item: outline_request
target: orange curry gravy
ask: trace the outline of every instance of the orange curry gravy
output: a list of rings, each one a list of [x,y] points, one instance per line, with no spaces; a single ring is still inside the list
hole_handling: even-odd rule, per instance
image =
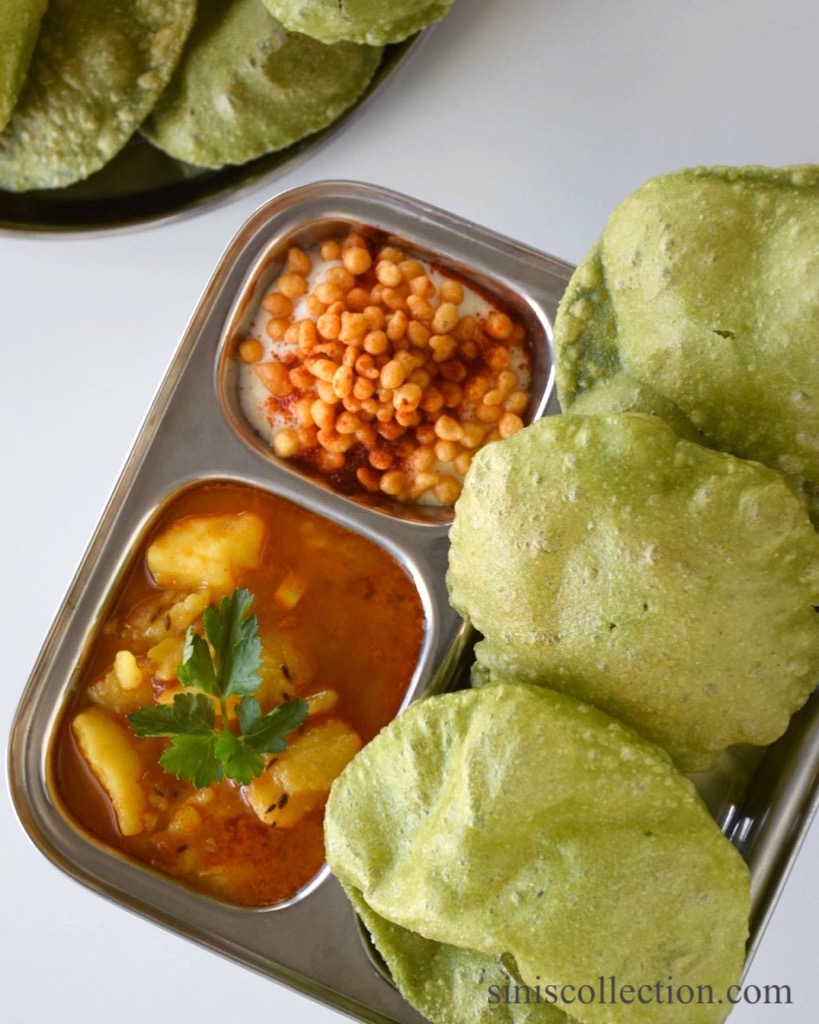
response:
[[[111,612],[91,647],[76,694],[60,725],[53,764],[56,785],[71,814],[100,840],[197,890],[235,905],[266,906],[289,898],[314,876],[324,862],[322,821],[327,782],[310,783],[311,761],[300,761],[302,778],[284,785],[313,785],[316,792],[284,793],[267,808],[274,820],[261,820],[246,787],[225,779],[203,790],[164,772],[156,761],[168,740],[137,738],[127,725],[126,714],[178,692],[175,670],[187,621],[201,633],[202,587],[159,587],[146,567],[150,545],[181,520],[253,513],[265,525],[258,566],[237,570],[232,583],[252,591],[263,649],[262,686],[257,695],[265,712],[285,699],[314,697],[306,724],[287,736],[289,748],[299,738],[333,735],[360,746],[374,736],[397,712],[415,668],[423,640],[424,614],[417,590],[407,572],[385,551],[362,537],[275,496],[244,485],[216,483],[197,486],[176,498],[165,510],[132,563]],[[116,805],[80,747],[73,722],[87,712],[116,722],[139,758],[138,785],[145,802],[137,834],[123,835]],[[126,662],[141,666],[132,689],[119,686],[115,660],[124,649]],[[215,606],[229,588],[205,591],[207,602]],[[291,819],[294,807],[307,810],[288,822],[282,809],[288,800]],[[344,741],[342,761],[353,755]],[[318,774],[328,774],[327,763],[318,765]],[[337,746],[329,761],[339,761]]]

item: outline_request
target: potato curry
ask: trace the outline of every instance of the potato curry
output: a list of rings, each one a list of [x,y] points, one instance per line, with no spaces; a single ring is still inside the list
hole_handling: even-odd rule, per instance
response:
[[[351,757],[397,713],[417,663],[423,638],[425,615],[410,575],[384,550],[364,538],[269,493],[238,484],[213,482],[185,491],[166,508],[131,565],[112,608],[85,661],[79,685],[59,731],[54,763],[55,783],[70,813],[92,834],[122,852],[209,895],[236,905],[267,906],[288,899],[313,878],[324,862],[322,811],[331,783]],[[257,744],[258,774],[224,771],[219,766],[195,780],[174,767],[181,762],[169,732],[139,735],[133,724],[145,716],[176,721],[180,748],[197,754],[196,744],[219,734],[209,751],[264,736],[264,724],[283,715],[284,742]],[[221,671],[217,623],[237,594],[244,596],[252,615],[232,623],[239,632],[255,629],[256,673],[240,697],[234,687],[222,701],[190,674],[201,660]],[[200,727],[174,713],[184,711],[212,725]],[[230,658],[240,662],[247,652],[234,645]]]

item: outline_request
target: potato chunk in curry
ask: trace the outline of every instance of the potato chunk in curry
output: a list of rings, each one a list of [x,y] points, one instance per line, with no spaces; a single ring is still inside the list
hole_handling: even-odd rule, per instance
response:
[[[147,567],[159,586],[195,589],[206,586],[222,593],[236,588],[242,571],[259,567],[265,534],[264,521],[253,513],[219,515],[189,516],[174,523],[150,545],[147,555]]]
[[[246,788],[247,799],[259,819],[267,824],[281,828],[292,828],[307,814],[324,803],[334,780],[362,746],[360,736],[345,724],[335,718],[306,731],[290,744],[286,751],[274,759],[264,772]]]
[[[146,827],[146,813],[148,809],[145,795],[140,785],[143,766],[128,730],[99,708],[87,708],[73,719],[72,728],[81,752],[95,776],[107,793],[115,811],[119,828],[123,835],[132,836],[141,833]]]

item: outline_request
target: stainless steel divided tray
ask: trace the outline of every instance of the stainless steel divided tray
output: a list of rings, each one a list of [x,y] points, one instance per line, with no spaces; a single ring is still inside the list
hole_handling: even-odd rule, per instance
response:
[[[572,268],[566,263],[422,203],[373,186],[348,182],[325,182],[294,189],[269,201],[243,226],[222,257],[183,338],[29,680],[12,731],[9,763],[12,794],[21,822],[38,848],[59,867],[88,887],[209,948],[353,1016],[370,1021],[419,1021],[378,968],[341,890],[325,869],[293,899],[266,909],[236,908],[199,894],[111,851],[76,825],[62,807],[49,770],[55,725],[74,685],[91,639],[106,613],[132,553],[171,496],[200,480],[234,480],[276,493],[376,542],[403,564],[417,586],[427,620],[421,654],[406,700],[458,683],[469,663],[469,636],[448,604],[444,579],[451,509],[391,504],[347,497],[274,457],[244,420],[236,396],[236,375],[231,338],[251,305],[279,272],[289,245],[308,247],[329,236],[342,237],[351,229],[380,232],[410,252],[466,277],[499,297],[525,321],[534,352],[532,417],[557,412],[551,365],[551,324]],[[816,806],[819,774],[819,700],[815,697],[793,720],[787,735],[767,751],[732,750],[713,771],[694,780],[718,822],[752,867],[753,913],[748,958],[755,950]]]

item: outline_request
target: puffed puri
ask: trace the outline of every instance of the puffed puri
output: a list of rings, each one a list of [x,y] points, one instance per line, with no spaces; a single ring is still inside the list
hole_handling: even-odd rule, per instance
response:
[[[778,472],[758,464],[680,439],[661,419],[636,412],[593,416],[565,415],[546,418],[476,454],[455,510],[447,581],[452,605],[484,635],[476,647],[475,683],[509,676],[572,694],[619,718],[668,751],[683,771],[706,771],[733,744],[767,745],[783,734],[793,713],[805,703],[819,678],[819,540],[800,498]]]
[[[499,682],[489,687],[429,697],[407,708],[352,760],[333,786],[324,819],[328,863],[348,893],[404,997],[434,1024],[503,1021],[507,1024],[663,1024],[715,1024],[725,1017],[724,994],[739,981],[743,964],[749,907],[749,873],[739,854],[719,830],[692,785],[661,750],[600,711],[564,695],[518,682]],[[711,1004],[670,1005],[665,987],[658,998],[614,1004],[608,999],[549,1001],[549,991],[566,993],[597,985],[601,976],[645,993],[670,983],[715,995]],[[529,993],[529,999],[503,1000],[505,985]]]

